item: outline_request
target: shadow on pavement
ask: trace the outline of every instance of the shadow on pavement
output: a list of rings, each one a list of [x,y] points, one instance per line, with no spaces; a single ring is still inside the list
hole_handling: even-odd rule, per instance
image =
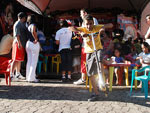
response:
[[[87,100],[91,94],[84,88],[84,85],[76,86],[75,85],[66,83],[67,84],[60,84],[60,83],[56,81],[57,82],[47,82],[35,84],[31,83],[29,83],[25,85],[19,85],[19,83],[16,84],[18,85],[14,85],[10,87],[4,85],[0,86],[0,98],[3,99],[10,99],[15,100],[19,99],[32,100],[57,100],[64,101],[62,100],[75,101],[87,101]],[[130,97],[129,94],[129,88],[121,88],[119,89],[113,89],[113,91],[109,93],[107,99],[104,95],[104,93],[100,92],[100,97],[99,101],[112,101],[128,103],[133,103],[139,105],[148,107],[149,106],[150,106],[147,102],[150,102],[150,98],[149,97],[146,101],[145,98]],[[132,93],[135,94],[136,92],[140,92],[139,89],[135,92]]]

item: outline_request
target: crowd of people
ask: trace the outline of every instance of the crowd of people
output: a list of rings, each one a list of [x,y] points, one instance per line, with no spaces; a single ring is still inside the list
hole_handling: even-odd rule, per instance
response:
[[[44,53],[52,53],[53,45],[58,45],[58,52],[61,57],[61,66],[62,82],[72,81],[72,75],[78,73],[82,74],[79,80],[72,82],[77,85],[84,84],[86,80],[86,75],[90,78],[93,88],[94,94],[89,99],[89,101],[97,100],[99,92],[96,82],[95,77],[98,73],[97,61],[100,65],[101,69],[101,75],[105,75],[106,79],[105,83],[109,85],[109,80],[108,69],[107,65],[113,63],[132,63],[139,66],[143,67],[150,64],[150,50],[149,46],[150,42],[149,39],[150,33],[150,29],[148,29],[147,33],[144,37],[140,31],[141,30],[134,29],[133,33],[127,32],[120,29],[120,25],[116,23],[114,26],[112,23],[103,24],[99,24],[96,18],[90,15],[86,9],[80,9],[80,15],[81,19],[76,19],[72,21],[71,25],[64,19],[59,21],[59,29],[54,34],[55,41],[51,42],[49,37],[45,38],[42,28],[39,28],[36,21],[36,15],[33,14],[27,15],[23,12],[18,13],[16,22],[15,23],[12,16],[13,14],[13,8],[11,3],[6,7],[4,12],[1,14],[0,23],[0,57],[10,57],[13,61],[11,65],[10,72],[11,80],[17,81],[20,79],[24,79],[28,82],[36,83],[41,81],[36,78],[36,69],[39,55],[41,50],[46,52]],[[24,76],[20,73],[21,67],[21,62],[24,61],[25,54],[27,54],[26,75]],[[116,80],[116,84],[118,85],[119,75],[120,72],[123,72],[123,68],[117,67],[115,69]],[[146,21],[149,26],[150,24],[150,15],[146,15]],[[96,52],[95,52],[91,38],[93,35],[95,43],[96,48]],[[94,58],[96,53],[98,57],[98,61]],[[106,90],[104,87],[102,90]]]

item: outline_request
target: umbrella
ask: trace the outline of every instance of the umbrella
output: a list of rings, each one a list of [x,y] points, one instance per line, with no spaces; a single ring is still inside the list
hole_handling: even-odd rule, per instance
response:
[[[141,13],[144,8],[149,1],[150,0],[16,0],[24,6],[41,15],[46,13],[47,14],[57,11],[65,11],[73,9],[89,8],[90,9],[100,8],[109,9],[116,7],[120,8],[124,10],[131,10],[136,12]]]

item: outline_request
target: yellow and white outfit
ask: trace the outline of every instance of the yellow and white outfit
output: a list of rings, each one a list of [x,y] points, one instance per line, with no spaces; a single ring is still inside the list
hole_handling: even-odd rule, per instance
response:
[[[94,38],[95,42],[96,50],[103,49],[100,38],[99,30],[104,26],[102,25],[94,25],[93,30],[92,31],[88,31],[85,27],[78,27],[77,29],[81,32],[86,33],[84,34],[89,34],[94,33]],[[82,37],[84,38],[85,46],[84,44],[85,49],[85,53],[93,53],[94,51],[92,40],[91,35],[90,35],[86,37]]]
[[[86,56],[86,67],[87,75],[89,76],[98,74],[96,61],[95,57],[94,46],[93,48],[92,38],[90,34],[93,33],[94,38],[95,42],[96,49],[97,51],[98,61],[100,62],[102,60],[101,49],[103,49],[101,42],[99,31],[103,26],[104,25],[94,25],[92,31],[88,31],[85,27],[79,27],[77,28],[79,31],[85,33],[83,34],[88,34],[88,36],[82,38],[84,38],[85,46],[84,44]]]

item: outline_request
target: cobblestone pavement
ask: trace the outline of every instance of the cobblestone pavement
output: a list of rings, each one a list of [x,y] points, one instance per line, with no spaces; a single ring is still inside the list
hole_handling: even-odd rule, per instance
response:
[[[5,82],[3,78],[0,84],[0,113],[150,113],[150,97],[146,100],[144,99],[144,95],[143,93],[139,93],[140,89],[136,90],[134,89],[132,98],[131,96],[130,98],[129,93],[130,87],[124,87],[126,86],[118,87],[120,86],[113,87],[113,91],[109,93],[107,99],[101,91],[100,96],[100,97],[99,101],[93,102],[88,102],[87,100],[90,95],[91,95],[85,87],[85,85],[81,85],[77,86],[72,84],[73,83],[63,83],[58,80],[44,80],[43,79],[41,83],[28,83],[24,81],[18,82],[12,82],[12,86],[10,87],[5,85]]]

